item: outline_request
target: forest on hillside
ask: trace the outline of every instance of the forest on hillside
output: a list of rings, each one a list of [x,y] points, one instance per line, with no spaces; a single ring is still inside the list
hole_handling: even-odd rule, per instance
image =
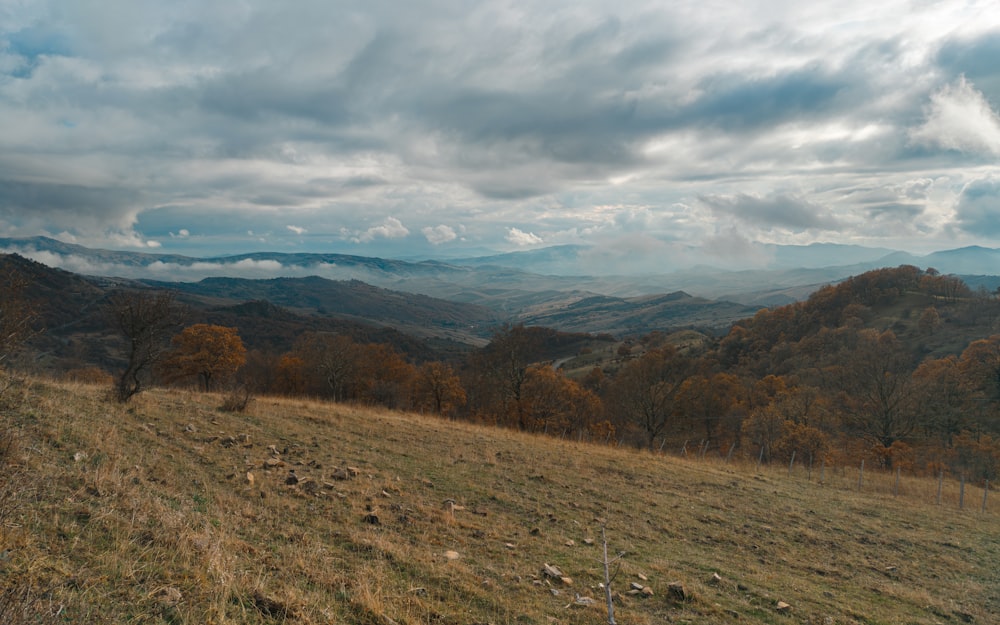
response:
[[[970,290],[960,279],[911,266],[874,270],[820,289],[805,301],[769,309],[736,323],[723,335],[667,329],[622,341],[609,336],[567,333],[541,327],[508,324],[497,328],[486,346],[446,355],[378,340],[380,336],[319,326],[305,329],[288,350],[266,343],[247,349],[236,328],[217,319],[191,324],[176,296],[162,292],[121,289],[99,303],[106,321],[119,335],[119,367],[109,368],[105,359],[72,370],[69,377],[108,385],[112,400],[127,401],[150,385],[193,385],[230,394],[228,405],[244,409],[255,395],[305,396],[415,411],[559,436],[687,453],[745,456],[765,462],[852,463],[864,458],[877,466],[932,473],[946,470],[976,480],[996,480],[1000,461],[1000,302],[994,293]],[[0,316],[0,366],[11,365],[18,350],[31,349],[32,338],[43,332],[28,296],[33,276],[11,271],[2,277],[4,296]],[[283,311],[257,302],[276,320]]]

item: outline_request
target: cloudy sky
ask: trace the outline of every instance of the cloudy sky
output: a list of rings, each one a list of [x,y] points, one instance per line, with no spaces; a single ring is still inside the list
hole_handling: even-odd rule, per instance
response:
[[[453,255],[574,243],[649,255],[688,243],[731,256],[755,242],[801,244],[827,240],[923,252],[972,244],[1000,247],[1000,13],[994,1],[746,1],[399,2],[328,0],[0,0],[0,236],[47,235],[89,246],[205,255],[251,251],[332,251],[381,256]]]

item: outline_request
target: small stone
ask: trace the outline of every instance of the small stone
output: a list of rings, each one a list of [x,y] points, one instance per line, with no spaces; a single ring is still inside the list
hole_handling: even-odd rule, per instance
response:
[[[236,443],[236,438],[232,436],[225,436],[219,440],[221,446],[228,448],[234,446]]]
[[[641,594],[648,597],[654,595],[654,592],[652,588],[648,586],[646,586],[641,589]]]
[[[575,542],[571,539],[565,542],[564,545],[568,547],[572,547],[575,546]]]
[[[643,581],[648,581],[648,577],[642,573],[637,573],[637,578]]]
[[[573,579],[569,577],[564,576],[560,578],[560,580],[564,585],[571,586],[573,585]]]
[[[285,466],[285,462],[277,458],[269,458],[264,461],[263,465],[264,469],[268,470]]]
[[[335,480],[342,481],[349,480],[351,477],[350,473],[345,469],[341,468],[337,468],[330,477]]]
[[[530,535],[534,536],[538,536],[540,533],[540,529],[536,527],[530,530]]]
[[[791,609],[791,605],[783,601],[778,601],[776,604],[776,610],[780,613],[788,613]]]
[[[716,572],[714,572],[708,583],[712,585],[718,585],[722,580],[721,576]]]
[[[253,473],[249,471],[247,471],[245,477],[245,481],[248,485],[252,487],[253,486],[255,482],[255,478]]]
[[[563,574],[559,568],[553,565],[546,564],[543,564],[542,571],[543,576],[553,578],[559,578],[563,577]]]
[[[505,547],[510,550],[516,549],[516,545],[508,542],[509,543],[505,543]]]
[[[293,470],[291,471],[285,481],[286,485],[295,485],[299,483],[300,479]]]
[[[73,457],[75,463],[76,462],[80,462],[87,459],[88,455],[84,452],[76,452]]]
[[[550,593],[554,596],[559,596],[561,593],[558,589],[554,588],[550,588]]]
[[[590,597],[576,595],[574,602],[575,605],[587,606],[591,606],[596,604],[596,600]]]
[[[162,607],[167,608],[175,607],[177,605],[182,601],[183,597],[181,591],[173,587],[164,587],[155,591],[152,596]]]
[[[594,540],[591,538],[587,538],[583,539],[583,541],[584,544],[589,546],[594,544]]]
[[[237,436],[237,441],[241,444],[245,445],[249,443],[250,441],[250,435],[246,433],[242,433]]]
[[[632,582],[630,586],[632,588],[630,589],[638,590],[642,590],[644,586],[641,584],[636,582]]]
[[[673,581],[668,586],[668,593],[670,597],[676,601],[686,601],[689,597],[688,592],[683,583],[679,581]]]
[[[456,560],[460,558],[460,554],[456,551],[450,550],[444,553],[444,557],[448,560],[453,561],[451,560]]]
[[[193,433],[197,431],[194,425],[190,423],[188,423],[183,429],[183,431],[189,433]]]
[[[373,513],[369,513],[363,517],[364,522],[373,525],[380,525],[380,520],[377,514]]]

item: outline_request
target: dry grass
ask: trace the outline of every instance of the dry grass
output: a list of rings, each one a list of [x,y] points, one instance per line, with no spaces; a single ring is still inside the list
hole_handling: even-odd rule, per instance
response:
[[[951,483],[943,506],[933,505],[938,482],[908,479],[895,497],[889,476],[876,476],[858,493],[855,473],[828,470],[824,486],[800,472],[664,457],[401,414],[261,397],[245,415],[217,410],[221,397],[162,390],[145,394],[127,409],[102,401],[98,388],[35,381],[30,391],[0,410],[1,430],[15,441],[0,459],[0,576],[9,598],[38,617],[20,622],[175,623],[529,624],[606,622],[600,590],[599,535],[605,522],[612,551],[626,551],[613,587],[621,593],[645,576],[653,597],[624,596],[615,613],[621,625],[664,623],[987,623],[1000,611],[999,514],[979,511],[980,489],[968,488],[966,510],[957,510]],[[540,577],[543,563],[557,565],[572,581],[569,585]],[[690,597],[681,603],[670,598],[666,586],[682,581]],[[599,600],[593,607],[569,606],[577,594]],[[775,610],[778,600],[791,604],[790,614]],[[272,456],[286,465],[264,469]],[[287,484],[292,469],[300,482]]]

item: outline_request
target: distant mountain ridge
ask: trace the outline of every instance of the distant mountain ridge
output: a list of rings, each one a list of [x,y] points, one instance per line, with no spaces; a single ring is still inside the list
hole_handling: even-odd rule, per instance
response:
[[[319,276],[333,280],[357,280],[382,288],[483,306],[506,318],[530,317],[540,310],[562,306],[596,295],[626,299],[682,291],[694,297],[735,302],[748,306],[774,306],[801,300],[820,287],[872,269],[910,264],[960,276],[971,284],[991,286],[996,282],[988,276],[1000,275],[1000,249],[971,246],[919,256],[889,249],[827,243],[804,245],[761,245],[755,248],[762,258],[737,270],[720,268],[704,263],[683,268],[672,267],[666,258],[656,270],[629,274],[613,274],[616,264],[601,262],[602,249],[580,245],[565,245],[501,254],[445,260],[400,260],[342,254],[261,252],[204,258],[144,252],[96,250],[43,237],[0,239],[0,251],[14,252],[76,273],[175,282],[195,282],[208,277],[236,277],[265,279]],[[689,261],[698,260],[700,252],[691,247]]]

